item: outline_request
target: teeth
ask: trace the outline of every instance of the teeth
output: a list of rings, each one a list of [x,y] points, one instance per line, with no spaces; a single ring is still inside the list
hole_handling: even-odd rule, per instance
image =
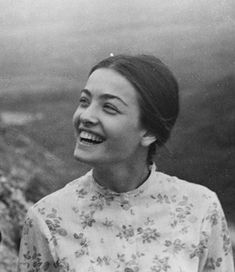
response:
[[[90,133],[83,131],[80,133],[80,138],[87,140],[95,141],[98,142],[102,142],[103,140],[102,138],[91,133]]]

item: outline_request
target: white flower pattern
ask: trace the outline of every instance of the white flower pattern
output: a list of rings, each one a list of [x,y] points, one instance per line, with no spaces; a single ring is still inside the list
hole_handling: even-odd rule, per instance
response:
[[[219,201],[215,193],[200,185],[190,183],[157,171],[154,165],[150,176],[146,182],[135,190],[125,193],[115,193],[96,184],[92,176],[92,170],[82,177],[70,183],[62,189],[44,198],[29,209],[23,229],[19,259],[18,272],[80,272],[177,272],[234,272],[231,245],[226,221]]]

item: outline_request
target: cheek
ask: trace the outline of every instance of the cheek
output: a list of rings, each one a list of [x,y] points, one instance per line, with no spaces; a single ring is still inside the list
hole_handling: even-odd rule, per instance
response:
[[[140,131],[135,124],[134,124],[130,122],[123,122],[115,127],[114,123],[112,127],[111,124],[108,129],[108,132],[110,140],[110,145],[111,143],[117,146],[117,148],[128,148],[134,145],[137,145],[140,141]]]
[[[80,110],[77,109],[74,113],[72,118],[72,122],[75,128],[77,128],[79,122]]]

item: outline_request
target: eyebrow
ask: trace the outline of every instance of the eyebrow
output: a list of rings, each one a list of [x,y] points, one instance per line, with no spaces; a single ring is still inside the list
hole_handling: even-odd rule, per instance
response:
[[[119,97],[115,95],[110,94],[106,93],[108,94],[102,94],[100,97],[103,99],[116,99],[123,103],[125,106],[129,106],[128,105],[124,100]],[[91,94],[89,90],[87,89],[83,89],[82,88],[81,93],[85,93],[86,95],[91,96]]]

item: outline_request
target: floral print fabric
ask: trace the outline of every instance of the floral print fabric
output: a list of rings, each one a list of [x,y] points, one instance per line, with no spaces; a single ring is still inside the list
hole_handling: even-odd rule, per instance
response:
[[[132,191],[125,193],[116,193],[100,186],[94,181],[91,170],[84,176],[70,183],[62,189],[44,198],[34,205],[28,212],[23,230],[19,259],[18,271],[25,272],[52,271],[69,272],[187,272],[234,272],[231,245],[226,222],[221,206],[215,193],[200,185],[190,183],[157,171],[154,166],[148,179],[143,185]]]

